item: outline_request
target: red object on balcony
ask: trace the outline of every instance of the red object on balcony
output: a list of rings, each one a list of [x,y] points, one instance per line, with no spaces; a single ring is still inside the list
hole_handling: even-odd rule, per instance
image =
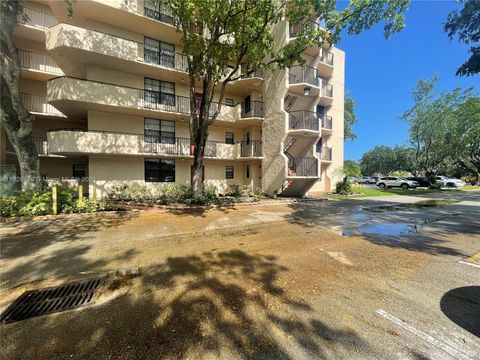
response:
[[[196,145],[192,144],[190,146],[190,155],[192,155],[192,157],[195,153],[195,146]]]

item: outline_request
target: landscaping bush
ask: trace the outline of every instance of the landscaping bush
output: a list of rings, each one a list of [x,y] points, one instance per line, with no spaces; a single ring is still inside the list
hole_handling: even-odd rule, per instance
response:
[[[53,206],[52,189],[48,188],[42,192],[31,190],[23,191],[19,192],[14,195],[2,195],[0,199],[0,212],[2,217],[21,216],[30,216],[49,215],[53,213]],[[95,205],[87,199],[79,201],[77,192],[73,189],[66,186],[57,186],[57,210],[59,214],[79,213],[111,210],[114,208],[106,201],[102,201]]]
[[[353,193],[352,186],[350,182],[347,177],[346,175],[343,179],[343,180],[337,182],[336,185],[336,193],[342,195],[350,195]]]
[[[231,196],[236,198],[247,197],[249,194],[249,187],[247,186],[234,185],[230,185],[225,195],[227,196]]]

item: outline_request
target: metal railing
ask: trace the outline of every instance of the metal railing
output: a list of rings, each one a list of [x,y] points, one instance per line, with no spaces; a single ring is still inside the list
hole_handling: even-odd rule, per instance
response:
[[[332,148],[328,147],[323,147],[321,150],[321,160],[324,161],[332,161]]]
[[[296,111],[289,112],[289,130],[308,130],[319,131],[319,125],[320,121],[315,112],[311,111],[300,110]]]
[[[320,56],[320,61],[326,64],[331,65],[333,66],[334,58],[334,53],[328,50],[322,49],[321,58]]]
[[[263,102],[255,101],[251,101],[249,102],[242,102],[241,105],[241,118],[251,118],[255,117],[262,118],[264,117],[264,104]]]
[[[45,96],[41,96],[24,93],[19,93],[21,99],[26,109],[31,112],[60,116],[64,118],[64,114],[51,105],[47,103],[47,100]]]
[[[32,69],[49,73],[63,75],[63,72],[57,64],[53,60],[51,57],[45,54],[37,53],[21,49],[18,49],[18,53],[21,66],[25,68]]]
[[[302,158],[289,158],[289,176],[318,176],[318,159],[311,157],[306,157]]]
[[[37,27],[44,29],[50,28],[58,23],[54,15],[35,9],[27,7],[22,6],[17,16],[17,20],[19,24],[31,25]]]
[[[157,20],[170,25],[176,25],[176,20],[174,15],[165,3],[164,1],[158,1],[140,0],[140,8],[143,8],[143,15],[150,18]]]
[[[251,71],[246,64],[242,64],[241,67],[241,78],[255,78],[253,77],[263,78],[263,76],[264,74],[262,69],[258,69],[254,71]]]
[[[332,130],[333,128],[333,121],[331,116],[324,116],[322,120],[322,127],[323,129]]]
[[[163,67],[175,69],[183,72],[187,72],[188,68],[188,63],[187,56],[183,54],[172,51],[162,49],[162,50],[155,47],[143,44],[144,48],[144,62],[151,64],[155,64]]]
[[[162,139],[156,136],[133,133],[123,132],[92,130],[77,128],[58,128],[47,131],[50,133],[65,131],[85,133],[93,133],[109,135],[125,135],[134,137],[136,143],[139,144],[139,152],[149,154],[188,156],[193,156],[195,149],[190,138],[175,137],[167,139]],[[207,140],[206,142],[204,154],[205,157],[217,157],[218,151],[218,145],[223,143],[216,141]],[[46,138],[42,139],[46,142]]]
[[[240,144],[240,156],[243,157],[262,157],[262,141],[260,140],[252,140],[248,141],[241,141]]]
[[[32,136],[32,138],[37,154],[41,155],[45,155],[49,153],[48,152],[47,138],[45,137]],[[6,151],[11,153],[15,153],[15,149],[7,137],[6,146]]]
[[[301,20],[300,20],[294,24],[293,25],[290,21],[290,29],[289,34],[290,32],[290,37],[296,37],[298,34],[310,29],[314,30],[318,30],[319,26],[320,25],[316,22],[312,20],[307,21]]]
[[[289,85],[305,83],[318,87],[320,83],[320,80],[318,76],[318,71],[316,68],[306,65],[303,66],[299,65],[296,65],[289,67]]]
[[[325,84],[322,88],[322,96],[333,98],[333,85],[329,84]]]
[[[156,91],[141,89],[136,89],[138,94],[139,102],[139,106],[145,109],[154,110],[165,111],[186,114],[190,114],[190,98],[182,96],[171,94],[164,93]]]

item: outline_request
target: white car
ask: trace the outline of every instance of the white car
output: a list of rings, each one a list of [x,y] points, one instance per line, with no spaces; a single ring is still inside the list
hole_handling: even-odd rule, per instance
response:
[[[419,183],[415,181],[402,178],[400,177],[389,176],[385,177],[382,177],[377,180],[376,185],[379,187],[383,189],[393,187],[399,187],[405,190],[411,188],[415,188],[419,186]]]
[[[458,179],[453,178],[449,178],[445,176],[436,176],[436,182],[442,184],[442,187],[452,187],[450,188],[457,187],[462,187],[466,185],[467,184],[463,181]]]

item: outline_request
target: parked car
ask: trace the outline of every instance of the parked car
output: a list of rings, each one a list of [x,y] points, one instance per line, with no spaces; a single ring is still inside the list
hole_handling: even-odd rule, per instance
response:
[[[415,188],[419,186],[418,182],[399,177],[388,176],[388,177],[380,177],[376,184],[377,186],[383,189],[393,187],[399,187],[405,190],[411,188]]]
[[[363,176],[359,178],[358,177],[357,182],[360,183],[371,184],[375,184],[376,182],[374,178],[367,176]]]
[[[358,179],[356,177],[350,176],[346,178],[348,179],[347,180],[351,183],[353,184],[358,182]]]
[[[445,176],[437,176],[436,178],[436,182],[442,184],[442,187],[449,187],[453,188],[454,187],[462,187],[466,185],[467,184],[463,181],[462,180],[453,178],[449,178]]]
[[[421,187],[430,187],[430,182],[428,178],[429,177],[420,176],[418,177],[408,177],[407,180],[416,181],[419,185]]]

